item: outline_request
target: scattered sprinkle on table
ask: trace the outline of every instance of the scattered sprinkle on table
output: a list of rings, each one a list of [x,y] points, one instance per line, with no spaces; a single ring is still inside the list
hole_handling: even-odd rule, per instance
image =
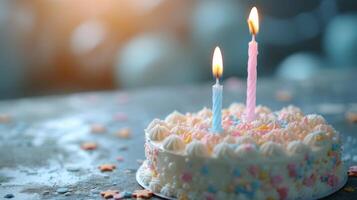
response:
[[[127,121],[128,119],[128,117],[125,113],[119,112],[120,113],[116,113],[113,117],[114,120],[119,121]]]
[[[357,173],[355,172],[348,172],[348,176],[351,177],[357,177]]]
[[[342,189],[346,192],[353,192],[356,190],[354,188],[350,186],[347,186]]]
[[[348,172],[348,176],[353,177],[357,177],[357,166],[350,166]]]
[[[94,142],[86,142],[81,144],[81,149],[86,150],[95,150],[97,148],[97,144]]]
[[[0,114],[0,123],[9,123],[11,120],[11,118],[9,114]]]
[[[152,197],[153,196],[153,192],[149,191],[151,190],[147,190],[143,189],[145,190],[135,190],[133,193],[133,197],[138,198],[148,199]]]
[[[357,112],[352,112],[350,111],[346,113],[346,118],[348,122],[353,123],[357,123]]]
[[[351,172],[357,173],[357,166],[350,166],[348,171]]]
[[[112,164],[104,164],[102,165],[101,165],[97,168],[99,168],[101,172],[110,172],[114,170],[115,168],[116,170],[116,166]]]
[[[122,191],[124,192],[120,192],[119,194],[116,194],[113,196],[114,200],[118,200],[127,199],[132,197],[132,193],[127,191]]]
[[[106,130],[105,126],[101,124],[92,124],[91,127],[91,132],[94,133],[104,133]]]
[[[121,129],[116,132],[116,136],[118,136],[118,137],[123,139],[127,139],[131,137],[131,129],[129,128],[123,128]]]
[[[276,90],[275,96],[278,101],[282,101],[286,102],[287,101],[291,101],[292,99],[292,93],[286,90],[278,90],[277,92]]]
[[[129,95],[125,93],[124,93],[122,94],[121,94],[117,96],[118,102],[120,104],[125,104],[129,102]]]
[[[124,157],[120,156],[119,156],[115,159],[120,162],[124,161]]]
[[[120,192],[116,190],[106,190],[108,191],[103,191],[100,193],[102,197],[104,197],[106,199],[113,198],[115,194],[117,194]]]

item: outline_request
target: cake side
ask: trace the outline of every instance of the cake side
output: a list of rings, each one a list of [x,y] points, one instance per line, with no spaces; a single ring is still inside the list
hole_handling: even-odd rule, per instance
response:
[[[224,132],[220,134],[214,134],[209,132],[211,113],[209,109],[204,109],[197,113],[183,115],[177,112],[170,114],[164,121],[156,119],[149,125],[145,132],[146,142],[145,147],[147,172],[143,179],[152,190],[165,195],[179,198],[200,199],[204,198],[219,199],[233,199],[237,198],[256,199],[294,199],[304,196],[314,196],[325,193],[339,185],[345,175],[345,170],[341,161],[341,149],[338,134],[320,115],[305,115],[297,108],[291,106],[276,112],[272,112],[266,107],[258,106],[256,111],[258,120],[248,123],[241,120],[244,112],[244,106],[240,104],[233,104],[229,109],[223,110],[223,124]]]

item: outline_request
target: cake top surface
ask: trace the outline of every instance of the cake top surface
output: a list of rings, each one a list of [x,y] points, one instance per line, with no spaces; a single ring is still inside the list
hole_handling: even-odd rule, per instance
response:
[[[312,114],[306,115],[297,107],[293,106],[289,106],[273,112],[270,108],[263,106],[256,106],[256,119],[251,122],[244,121],[245,106],[242,104],[234,103],[228,108],[222,110],[222,121],[223,133],[214,133],[210,132],[212,116],[212,110],[205,108],[196,113],[189,113],[183,114],[177,111],[172,112],[164,120],[154,119],[145,130],[147,138],[151,140],[154,144],[159,145],[164,149],[179,154],[206,157],[227,157],[232,156],[241,157],[248,156],[283,157],[286,155],[303,155],[310,151],[316,151],[330,148],[334,143],[339,144],[338,134],[326,121],[321,115]]]

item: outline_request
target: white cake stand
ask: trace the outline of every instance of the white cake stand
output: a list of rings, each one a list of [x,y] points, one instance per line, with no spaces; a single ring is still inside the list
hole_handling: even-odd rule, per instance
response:
[[[146,171],[144,170],[148,170],[146,166],[145,161],[139,168],[136,173],[136,179],[139,185],[148,190],[150,190],[149,186],[145,184],[144,183],[141,177],[141,173],[142,174]],[[177,200],[177,198],[171,197],[166,196],[160,193],[155,193],[154,191],[154,195],[164,199],[171,200]]]
[[[342,188],[347,182],[348,176],[346,172],[343,181],[341,181],[339,185],[335,187],[331,190],[325,193],[321,194],[314,195],[313,197],[309,195],[310,196],[303,196],[297,199],[311,200],[320,199],[328,196],[336,192]],[[148,170],[146,166],[145,161],[139,168],[136,173],[136,179],[139,185],[148,190],[150,190],[149,186],[145,184],[141,177],[141,175],[145,173],[145,170]],[[171,197],[166,196],[160,193],[155,193],[154,191],[154,195],[161,198],[169,200],[177,200],[177,198]]]

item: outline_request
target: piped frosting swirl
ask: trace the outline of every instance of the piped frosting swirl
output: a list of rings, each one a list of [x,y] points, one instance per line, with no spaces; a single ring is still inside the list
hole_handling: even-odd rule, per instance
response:
[[[179,136],[175,135],[169,135],[163,142],[163,148],[166,150],[170,151],[174,151],[176,152],[184,150],[185,146],[185,144]]]
[[[167,137],[170,133],[169,129],[165,126],[158,124],[157,123],[154,127],[148,130],[149,138],[154,141],[161,141]]]
[[[209,155],[209,151],[207,147],[202,142],[198,141],[194,141],[190,143],[186,146],[186,154],[191,157],[208,157]]]

